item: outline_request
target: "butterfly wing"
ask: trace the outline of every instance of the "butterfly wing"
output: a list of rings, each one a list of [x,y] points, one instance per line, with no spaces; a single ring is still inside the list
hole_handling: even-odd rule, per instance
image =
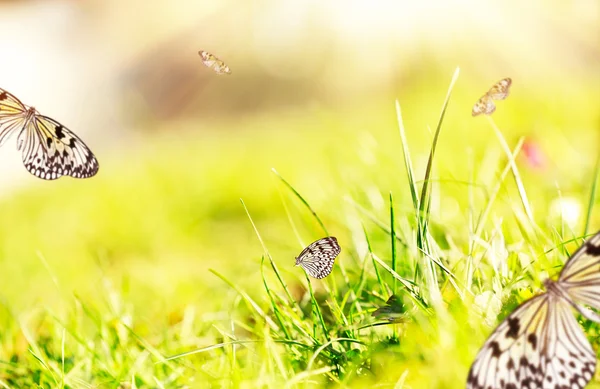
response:
[[[214,55],[205,51],[198,51],[204,65],[214,70],[218,74],[231,74],[230,68],[221,60]]]
[[[472,116],[476,116],[483,113],[487,115],[491,114],[495,111],[496,107],[494,103],[490,97],[486,94],[479,99],[473,107],[472,112]]]
[[[335,258],[339,255],[341,249],[335,237],[327,237],[318,240],[312,243],[304,249],[296,259],[296,266],[300,265],[312,277],[320,279],[325,277],[331,273]]]
[[[24,113],[27,109],[23,103],[15,96],[5,90],[0,88],[0,118],[3,118],[7,116],[19,115]]]
[[[504,100],[509,94],[509,89],[512,83],[511,78],[506,78],[501,80],[492,86],[488,92],[489,98],[496,100]]]
[[[563,268],[559,276],[558,281],[567,291],[570,297],[576,302],[581,303],[600,309],[600,232],[590,238],[572,255]]]
[[[100,167],[94,155],[84,142],[74,133],[51,118],[37,114],[33,119],[28,122],[26,131],[22,132],[18,140],[18,145],[22,152],[22,156],[25,167],[31,173],[40,178],[51,180],[67,175],[77,178],[86,178],[95,175]]]
[[[490,336],[478,354],[469,372],[467,383],[467,389],[541,388],[545,389],[564,388],[583,388],[592,377],[596,367],[596,356],[572,313],[572,308],[568,301],[550,294],[542,294],[527,301],[520,306],[503,321]]]
[[[0,88],[0,146],[13,134],[15,130],[22,129],[25,123],[25,113],[27,109],[24,105],[18,98],[6,91]]]

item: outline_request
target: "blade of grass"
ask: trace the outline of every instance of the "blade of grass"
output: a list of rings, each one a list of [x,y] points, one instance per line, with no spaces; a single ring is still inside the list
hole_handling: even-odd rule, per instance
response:
[[[328,341],[330,339],[328,330],[323,317],[319,306],[313,292],[311,281],[308,275],[309,274],[305,274],[307,283],[309,288],[309,292],[313,309],[313,310],[321,325],[322,330],[325,337]],[[314,335],[316,339],[316,334],[314,334]]]
[[[302,247],[306,246],[302,240],[302,239],[298,230],[294,222],[290,211],[285,200],[285,198],[279,185],[276,185],[277,190],[285,212],[289,222],[295,235],[297,240],[300,242]]]
[[[588,204],[586,217],[585,221],[583,234],[584,236],[588,234],[589,227],[589,223],[591,218],[593,207],[595,202],[596,194],[596,190],[600,173],[600,153],[596,159],[596,163],[594,171],[594,177],[591,188],[590,193]]]
[[[242,205],[247,215],[261,245],[265,254],[269,260],[272,268],[275,274],[287,296],[289,306],[295,306],[300,312],[300,310],[288,289],[287,285],[283,279],[264,242],[243,200],[244,199],[240,199]]]
[[[419,204],[419,209],[417,217],[418,222],[417,239],[417,244],[420,249],[427,250],[426,238],[427,234],[427,225],[429,214],[426,213],[426,209],[431,185],[430,180],[435,152],[439,138],[443,121],[449,102],[454,85],[458,78],[459,72],[459,68],[457,68],[454,73],[443,105],[434,136],[429,156],[425,174],[421,194],[418,200]]]
[[[467,261],[465,273],[466,279],[465,281],[467,290],[471,290],[473,275],[473,258],[472,254],[474,247],[474,243],[472,239],[468,239],[469,248],[468,249]],[[474,236],[474,227],[475,229],[474,220],[474,195],[473,186],[468,186],[468,228],[470,236]],[[470,147],[468,150],[468,161],[469,177],[471,182],[474,182],[474,167],[473,154]]]
[[[286,339],[290,339],[291,337],[286,327],[280,312],[279,308],[275,302],[275,300],[267,283],[264,272],[264,260],[265,256],[263,255],[261,259],[261,275],[263,282],[264,287],[269,299],[274,314],[277,319],[286,338]]]
[[[401,113],[400,105],[398,100],[396,100],[395,103],[397,118],[402,146],[404,162],[407,174],[408,182],[414,209],[416,214],[418,211],[418,207],[419,201],[417,195],[417,188],[414,177],[414,170],[412,166],[409,149],[404,126]]]
[[[160,361],[155,362],[154,364],[158,364],[177,359],[184,357],[201,353],[208,351],[225,347],[232,345],[258,344],[266,342],[263,340],[236,340],[238,341],[225,342],[208,346],[198,349],[182,353],[167,357]],[[310,349],[313,347],[302,343],[297,341],[279,340],[272,340],[272,342],[298,346],[308,349]]]
[[[526,192],[521,178],[517,167],[515,161],[511,157],[511,151],[503,135],[499,129],[490,115],[486,116],[488,121],[492,127],[500,143],[503,150],[510,162],[512,172],[523,207],[528,218],[532,228],[536,231],[539,229],[536,224],[534,218]]]
[[[389,197],[390,217],[390,229],[391,231],[390,235],[391,247],[391,254],[392,270],[397,273],[396,252],[396,239],[392,238],[395,236],[395,220],[393,200],[392,192],[390,191]],[[397,290],[397,281],[394,277],[393,286],[393,294],[396,294]]]
[[[309,370],[311,369],[313,364],[320,353],[334,343],[348,342],[358,344],[365,346],[365,343],[359,340],[348,338],[336,338],[330,340],[326,343],[325,343],[315,350],[308,362],[306,369]]]
[[[296,387],[296,385],[310,377],[315,376],[319,376],[326,373],[330,372],[336,368],[332,366],[327,366],[319,369],[313,370],[312,371],[306,370],[300,373],[293,377],[285,383],[285,388],[289,388]],[[330,377],[336,381],[335,377]]]
[[[382,295],[386,296],[389,298],[391,294],[388,295],[388,292],[382,279],[376,262],[374,258],[374,256],[371,245],[366,228],[362,225],[365,238],[366,242],[367,242],[367,246],[373,265],[374,270],[379,284],[381,289]]]
[[[430,253],[428,238],[428,227],[430,211],[432,182],[430,182],[435,154],[435,151],[438,143],[443,121],[449,102],[454,85],[458,79],[459,71],[458,67],[454,73],[444,101],[432,143],[430,151],[425,174],[421,194],[419,198],[419,209],[417,217],[417,248],[427,253]],[[441,295],[438,286],[437,276],[430,260],[425,259],[424,263],[426,272],[425,273],[426,286],[430,297],[435,304],[441,303]],[[415,270],[415,277],[418,273],[418,267]]]
[[[390,228],[380,221],[372,214],[359,204],[357,203],[351,198],[347,198],[347,201],[356,209],[363,214],[370,220],[379,228],[387,234],[391,236],[392,232]],[[402,238],[397,235],[393,235],[397,241],[405,247],[407,246],[406,242]]]
[[[275,323],[272,320],[248,294],[239,288],[232,282],[215,270],[210,268],[209,271],[221,279],[242,296],[248,305],[249,308],[257,312],[258,315],[265,320],[265,322],[271,326],[275,331],[279,331],[279,326]]]
[[[512,154],[509,158],[509,160],[506,165],[497,181],[495,186],[490,192],[490,196],[483,212],[479,218],[475,231],[474,238],[473,240],[476,241],[480,239],[480,235],[486,222],[493,203],[498,194],[507,175],[511,168],[512,162],[514,162],[520,151],[523,144],[524,139],[522,136],[518,141]]]
[[[409,295],[424,312],[431,314],[428,304],[418,291],[415,288],[415,284],[411,281],[404,278],[397,273],[392,270],[385,262],[373,254],[373,259],[381,266],[387,271],[402,284],[409,293]]]
[[[312,207],[308,203],[293,186],[286,181],[277,171],[276,169],[272,168],[272,171],[281,182],[300,200],[311,213],[322,229],[325,234],[329,237],[329,234],[324,224]]]

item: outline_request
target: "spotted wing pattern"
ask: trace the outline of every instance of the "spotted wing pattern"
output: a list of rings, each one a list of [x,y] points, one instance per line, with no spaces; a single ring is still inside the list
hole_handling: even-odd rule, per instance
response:
[[[31,124],[32,128],[18,145],[23,147],[23,161],[27,170],[38,177],[49,180],[57,179],[65,174],[76,178],[87,178],[96,174],[99,168],[99,164],[91,151],[79,137],[59,123],[48,117],[37,115]]]
[[[479,99],[473,107],[472,112],[472,116],[476,116],[482,113],[487,115],[491,115],[495,111],[496,107],[493,101],[490,96],[486,94]]]
[[[543,294],[529,300],[520,306],[500,324],[488,339],[477,356],[469,372],[466,389],[518,389],[533,388],[546,389],[567,388],[571,389],[584,388],[594,374],[596,363],[596,356],[574,316],[570,304],[565,300],[550,294]]]
[[[492,86],[489,91],[478,100],[473,107],[472,112],[472,116],[476,116],[483,113],[483,114],[490,115],[494,112],[496,108],[495,104],[492,100],[504,100],[509,94],[509,89],[513,81],[509,78],[506,78],[501,80]]]
[[[212,69],[216,73],[220,75],[225,74],[231,74],[230,68],[221,60],[214,55],[206,51],[198,51],[204,65]]]
[[[600,310],[600,233],[598,233],[586,241],[571,257],[564,266],[559,276],[558,280],[564,287],[567,291],[569,295],[575,302],[584,304]]]
[[[13,134],[15,130],[23,127],[25,123],[25,115],[27,108],[18,98],[6,91],[0,88],[0,146]]]
[[[494,100],[504,100],[509,94],[509,89],[512,83],[511,78],[506,78],[501,80],[492,86],[488,92],[489,97],[490,97]]]
[[[573,314],[574,307],[586,318],[600,322],[600,316],[578,304],[586,304],[598,309],[600,305],[600,299],[597,290],[600,286],[600,232],[591,238],[568,260],[556,282],[548,280],[545,283],[549,291],[523,303],[502,322],[490,336],[478,354],[469,372],[467,380],[467,389],[522,389],[529,388],[552,389],[583,389],[594,375],[596,364],[596,355]]]
[[[84,142],[71,131],[53,119],[39,114],[34,109],[25,105],[17,98],[5,90],[0,89],[0,146],[12,135],[18,132],[17,145],[18,149],[22,151],[22,157],[24,165],[29,172],[42,179],[53,180],[65,175],[77,178],[86,178],[95,175],[99,168],[98,162],[93,154]]]
[[[320,279],[325,277],[331,273],[335,258],[336,258],[341,251],[341,249],[335,237],[325,237],[314,242],[307,246],[299,255],[296,259],[296,266],[300,266],[312,277]]]

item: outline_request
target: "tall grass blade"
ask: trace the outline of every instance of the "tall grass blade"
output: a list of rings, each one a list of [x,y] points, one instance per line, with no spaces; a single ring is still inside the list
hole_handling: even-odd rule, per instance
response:
[[[232,282],[215,270],[213,269],[209,269],[210,272],[214,274],[226,283],[233,289],[245,300],[249,308],[255,311],[260,317],[264,319],[267,324],[272,327],[275,331],[279,331],[279,326],[275,323],[272,320],[260,307],[249,295],[238,287]]]
[[[405,167],[407,172],[409,188],[415,213],[417,213],[419,201],[417,195],[417,188],[414,176],[414,170],[412,166],[409,149],[402,117],[400,105],[398,100],[396,100],[395,103],[397,118],[402,146]]]
[[[590,223],[593,207],[595,202],[597,185],[600,173],[600,151],[596,161],[594,172],[594,177],[591,188],[590,193],[588,204],[586,217],[584,227],[583,235],[586,236],[589,230],[589,221]]]
[[[427,233],[427,225],[429,216],[426,212],[426,208],[428,205],[428,198],[430,194],[430,190],[431,186],[430,179],[433,166],[433,161],[440,134],[443,121],[449,102],[454,85],[458,78],[459,72],[459,67],[455,71],[449,87],[447,93],[438,122],[431,147],[422,188],[421,194],[418,200],[419,202],[419,209],[417,217],[418,222],[417,239],[418,247],[423,250],[428,250],[426,241]]]
[[[537,225],[535,222],[534,218],[526,192],[519,172],[515,162],[511,157],[511,151],[503,135],[495,123],[491,116],[486,116],[490,124],[493,129],[495,134],[498,139],[503,150],[507,157],[510,162],[510,165],[517,188],[523,207],[528,218],[532,228],[537,231],[538,229]]]
[[[254,222],[243,200],[241,198],[240,201],[249,219],[251,224],[266,255],[270,262],[272,268],[275,274],[286,294],[288,299],[288,303],[292,306],[297,306],[297,305],[280,273],[267,248]]]

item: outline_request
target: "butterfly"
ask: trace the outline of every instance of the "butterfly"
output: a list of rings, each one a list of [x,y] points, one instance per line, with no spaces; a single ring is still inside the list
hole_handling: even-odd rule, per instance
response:
[[[218,74],[231,74],[230,68],[221,60],[214,55],[205,51],[199,51],[198,53],[200,56],[204,65],[212,69]]]
[[[35,108],[27,106],[7,91],[0,89],[0,146],[15,133],[18,132],[17,145],[18,150],[22,150],[22,157],[25,168],[34,175],[42,179],[53,180],[65,175],[80,178],[86,178],[95,175],[99,169],[99,165],[94,155],[80,138],[64,126],[53,119],[39,114]]]
[[[326,277],[331,273],[335,258],[336,258],[341,251],[341,249],[335,237],[325,237],[314,242],[309,245],[296,257],[295,266],[300,266],[310,275],[315,278],[320,279]]]
[[[512,82],[511,78],[506,78],[501,80],[492,86],[487,93],[478,100],[473,107],[472,112],[472,116],[476,116],[482,113],[487,115],[491,115],[495,111],[496,107],[493,100],[504,100],[509,94],[509,89]]]
[[[380,318],[388,321],[392,323],[398,323],[406,321],[408,316],[406,312],[406,308],[402,300],[398,295],[392,294],[386,302],[384,306],[378,307],[372,314],[373,317]]]
[[[584,388],[594,375],[596,364],[596,355],[571,310],[575,309],[587,319],[600,323],[600,316],[583,305],[587,305],[600,310],[600,232],[588,240],[572,255],[563,268],[556,281],[549,279],[544,281],[546,292],[529,299],[514,310],[492,333],[479,352],[470,369],[467,380],[467,389],[507,389],[536,388],[545,389],[566,388],[573,389]]]

